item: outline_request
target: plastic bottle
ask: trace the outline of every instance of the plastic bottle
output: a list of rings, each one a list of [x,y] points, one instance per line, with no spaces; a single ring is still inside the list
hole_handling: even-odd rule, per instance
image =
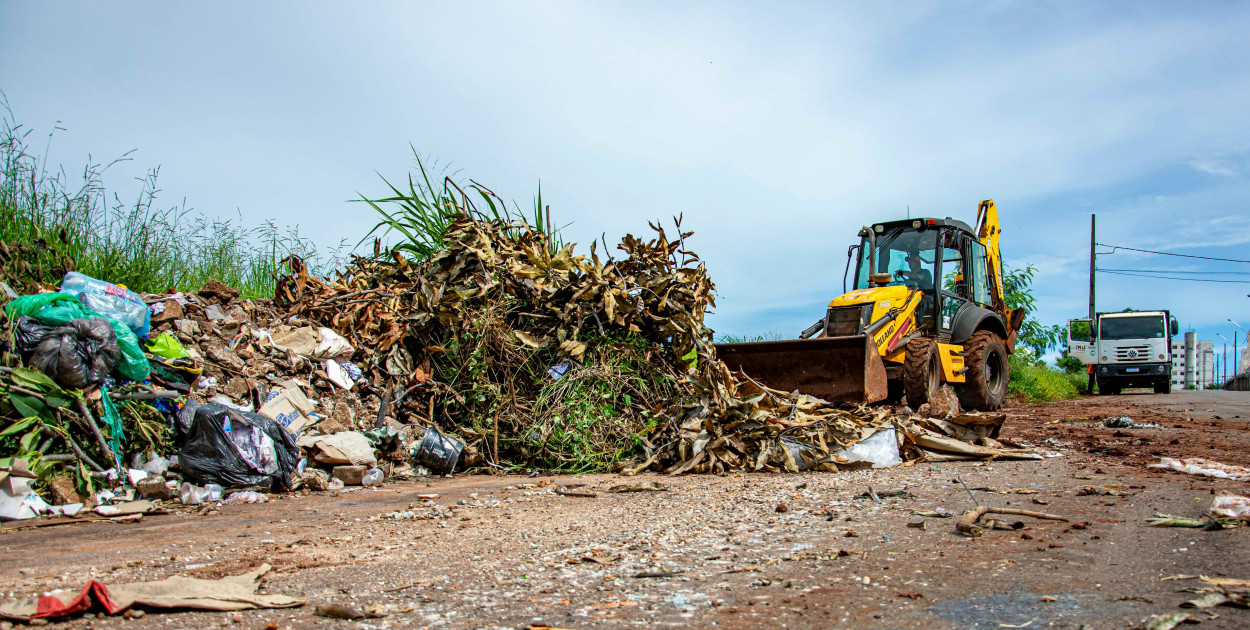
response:
[[[384,474],[383,471],[377,468],[371,468],[364,474],[362,481],[362,486],[368,487],[373,486],[381,486],[384,478]]]
[[[128,289],[75,272],[68,272],[62,281],[60,292],[73,295],[88,309],[123,323],[139,336],[146,335],[150,330],[150,310],[144,301],[136,294]]]
[[[209,490],[184,481],[180,486],[180,495],[181,503],[185,505],[194,505],[202,503],[208,500],[210,495]]]

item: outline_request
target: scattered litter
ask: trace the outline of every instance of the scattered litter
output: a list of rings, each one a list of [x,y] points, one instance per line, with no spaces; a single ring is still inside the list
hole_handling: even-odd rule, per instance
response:
[[[626,484],[616,485],[608,488],[607,492],[614,493],[643,492],[661,492],[670,489],[666,485],[653,481],[643,481],[633,484]]]
[[[1161,457],[1161,461],[1156,464],[1151,464],[1147,467],[1169,469],[1191,474],[1241,481],[1250,481],[1250,468],[1225,464],[1197,457],[1178,459],[1166,457]]]
[[[980,537],[984,531],[975,525],[984,514],[995,514],[1025,516],[1041,519],[1068,522],[1067,518],[1062,516],[1020,509],[981,506],[967,512],[957,523],[956,530],[970,537]]]
[[[240,491],[231,493],[221,502],[224,504],[264,503],[269,501],[268,497],[262,493],[251,491]]]
[[[270,571],[270,565],[264,564],[250,573],[213,580],[176,576],[152,582],[129,583],[110,586],[93,579],[80,591],[58,590],[0,603],[0,617],[28,622],[34,619],[55,619],[90,612],[108,615],[122,614],[136,606],[141,606],[151,611],[186,609],[217,611],[230,611],[265,608],[289,608],[303,606],[304,600],[278,594],[256,593],[261,577]]]
[[[348,605],[342,604],[333,603],[316,605],[316,615],[332,618],[350,620],[370,618],[381,618],[386,616],[379,606],[367,606],[364,610],[360,610]]]
[[[1228,494],[1221,494],[1214,500],[1209,512],[1211,516],[1237,520],[1250,521],[1250,499],[1244,496]]]
[[[1132,419],[1127,416],[1122,416],[1115,418],[1110,418],[1104,421],[1103,426],[1109,428],[1130,428],[1134,426]]]
[[[451,474],[460,456],[463,446],[458,440],[443,434],[436,428],[430,427],[426,431],[422,439],[412,450],[412,458],[419,464],[423,465],[440,474]]]
[[[184,481],[180,486],[179,490],[181,503],[185,505],[194,505],[203,503],[221,501],[223,488],[215,484],[208,484],[203,487]]]
[[[1190,621],[1197,622],[1201,622],[1186,613],[1171,613],[1162,615],[1152,615],[1144,626],[1144,630],[1172,630],[1179,625]]]

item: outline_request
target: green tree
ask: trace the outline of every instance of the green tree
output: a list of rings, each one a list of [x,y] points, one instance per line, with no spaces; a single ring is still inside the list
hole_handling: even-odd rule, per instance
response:
[[[1026,265],[1022,268],[1014,268],[1004,265],[1004,274],[1003,279],[1005,300],[1008,308],[1015,309],[1023,308],[1027,314],[1017,334],[1017,343],[1031,350],[1033,355],[1039,359],[1050,349],[1059,347],[1066,338],[1065,329],[1060,325],[1043,325],[1033,315],[1035,308],[1035,298],[1032,292],[1031,284],[1037,271],[1032,265]]]

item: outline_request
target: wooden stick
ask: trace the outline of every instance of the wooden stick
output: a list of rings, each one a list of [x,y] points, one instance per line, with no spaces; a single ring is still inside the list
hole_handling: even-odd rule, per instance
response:
[[[85,418],[90,429],[101,448],[103,453],[110,462],[114,463],[116,458],[111,448],[105,439],[94,417],[86,403],[84,397],[77,397],[78,408]]]
[[[1068,521],[1068,519],[1062,516],[1026,510],[1010,508],[997,508],[982,506],[978,507],[965,513],[959,520],[956,525],[958,531],[972,537],[978,537],[983,534],[983,530],[976,526],[977,521],[986,513],[1024,516],[1047,520]]]
[[[183,395],[182,393],[170,390],[153,390],[155,391],[124,393],[110,393],[110,397],[114,400],[147,400],[176,398]]]
[[[105,473],[104,469],[87,456],[73,439],[67,430],[63,437],[80,461],[84,462],[90,466],[93,470],[99,473]],[[57,435],[53,430],[45,427],[43,430],[46,436]]]

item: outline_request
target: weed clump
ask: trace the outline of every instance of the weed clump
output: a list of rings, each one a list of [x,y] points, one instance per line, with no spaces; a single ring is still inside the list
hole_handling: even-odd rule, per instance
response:
[[[212,278],[239,289],[244,298],[271,297],[281,261],[290,254],[316,261],[316,247],[295,229],[283,230],[271,221],[249,228],[240,221],[210,219],[183,206],[163,208],[157,204],[159,167],[147,171],[136,197],[128,202],[114,194],[111,200],[102,180],[108,168],[130,159],[130,152],[107,164],[87,163],[80,177],[72,178],[62,169],[49,170],[43,159],[32,152],[27,141],[32,131],[16,123],[6,102],[0,101],[6,114],[0,118],[0,279],[19,292],[34,293],[41,287],[58,285],[67,271],[77,271],[143,292],[163,293],[169,290],[195,290]]]

